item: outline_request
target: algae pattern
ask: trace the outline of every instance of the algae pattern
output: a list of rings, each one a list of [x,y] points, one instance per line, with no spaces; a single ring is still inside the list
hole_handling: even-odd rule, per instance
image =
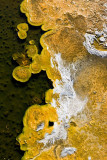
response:
[[[107,95],[107,86],[106,82],[107,76],[107,49],[106,44],[107,40],[106,11],[106,0],[92,0],[94,1],[80,0],[61,0],[59,4],[58,0],[24,0],[20,6],[21,12],[25,14],[29,23],[29,24],[23,20],[14,24],[15,28],[15,34],[21,39],[18,39],[20,46],[13,53],[13,58],[16,62],[12,67],[11,72],[15,80],[12,79],[11,83],[15,85],[13,90],[15,93],[17,104],[21,103],[22,98],[25,108],[23,114],[25,113],[23,120],[23,128],[22,133],[17,136],[17,140],[20,144],[20,149],[25,151],[22,160],[69,160],[73,159],[80,160],[92,160],[96,159],[101,160],[106,160],[106,146],[105,142],[106,138],[106,117]],[[47,31],[44,33],[39,28],[31,27],[33,26],[41,26],[42,30]],[[9,117],[8,113],[4,113],[4,117]],[[10,129],[6,123],[6,130]],[[42,51],[40,51],[40,43],[42,47]],[[20,113],[18,115],[20,120],[21,118]],[[20,94],[20,99],[16,98]],[[15,118],[14,123],[18,122]],[[11,100],[15,103],[13,100],[14,94]],[[21,88],[19,92],[17,88]],[[23,92],[25,96],[21,96]],[[10,70],[7,66],[9,72],[10,74]]]
[[[27,38],[24,40],[20,40],[17,35],[17,31],[16,31],[18,23],[26,23],[28,24],[25,16],[20,11],[20,6],[21,0],[13,1],[15,0],[6,0],[8,1],[1,0],[0,3],[0,160],[20,160],[23,155],[23,153],[20,149],[19,144],[16,140],[16,138],[21,132],[23,127],[23,123],[22,122],[25,112],[30,105],[37,104],[44,104],[45,100],[44,93],[50,88],[52,88],[52,84],[50,80],[47,78],[46,73],[42,71],[42,72],[36,75],[32,75],[32,78],[27,83],[23,83],[23,84],[13,79],[12,76],[13,69],[18,66],[19,62],[21,65],[22,63],[19,57],[16,62],[12,59],[14,53],[22,53],[24,48],[24,46],[28,45],[30,40],[34,39],[35,42],[38,49],[39,55],[41,50],[41,44],[40,46],[39,40],[43,32],[40,27],[34,27],[30,25],[29,26],[29,30]]]
[[[42,70],[46,71],[48,78],[52,81],[53,89],[49,89],[45,94],[45,105],[34,105],[28,108],[25,114],[23,121],[24,127],[22,132],[17,139],[20,144],[20,148],[26,152],[22,158],[24,160],[43,160],[47,159],[51,160],[71,160],[69,159],[84,160],[97,159],[101,160],[106,159],[106,146],[105,142],[106,136],[106,117],[107,95],[107,87],[106,83],[107,75],[107,50],[106,45],[107,41],[106,11],[106,1],[95,0],[91,1],[83,0],[73,0],[75,1],[67,0],[61,0],[60,3],[56,0],[40,0],[36,1],[32,0],[24,0],[20,6],[21,11],[27,16],[28,23],[34,26],[38,26],[42,25],[42,30],[46,31],[39,40],[43,48],[40,54],[30,51],[29,53],[34,57],[28,66],[31,73],[35,74]],[[20,71],[18,76],[22,78],[20,79],[14,78],[19,81],[22,81],[23,77],[22,73]],[[96,46],[95,40],[98,42],[103,40],[102,44],[98,43]],[[34,44],[34,40],[32,45],[29,41],[29,47]],[[26,63],[23,67],[27,67]]]

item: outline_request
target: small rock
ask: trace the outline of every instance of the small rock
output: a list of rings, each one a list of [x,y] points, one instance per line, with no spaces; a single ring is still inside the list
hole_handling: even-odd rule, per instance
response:
[[[100,37],[99,41],[101,42],[105,42],[106,39],[104,37]]]
[[[104,28],[103,30],[106,35],[107,33],[107,28]]]
[[[107,41],[106,44],[105,42],[103,46],[106,48],[107,48]]]
[[[98,31],[95,31],[96,36],[98,37],[102,36],[103,33]]]
[[[65,128],[69,128],[70,126],[70,125],[66,123],[64,126]]]
[[[61,157],[67,157],[65,156],[69,155],[73,154],[76,150],[76,148],[71,147],[67,147],[63,149],[61,153]]]
[[[103,33],[105,34],[103,34],[104,38],[107,38],[107,34]]]
[[[92,92],[95,94],[98,92],[94,91]]]

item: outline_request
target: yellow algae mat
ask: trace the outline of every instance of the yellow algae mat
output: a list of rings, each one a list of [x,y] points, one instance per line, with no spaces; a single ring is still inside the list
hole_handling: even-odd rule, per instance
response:
[[[23,131],[17,138],[17,139],[20,144],[20,148],[25,151],[25,153],[21,160],[107,160],[106,149],[106,134],[107,94],[107,83],[106,85],[107,77],[107,28],[106,24],[107,16],[106,18],[107,5],[106,0],[29,0],[25,0],[20,4],[21,12],[25,13],[30,24],[36,26],[41,26],[46,33],[41,37],[40,42],[43,48],[41,53],[39,56],[37,48],[33,40],[29,42],[29,44],[26,48],[26,53],[21,56],[21,64],[13,70],[13,76],[17,81],[24,82],[28,81],[32,74],[36,74],[43,70],[45,70],[48,77],[53,83],[53,89],[48,90],[45,95],[45,99],[46,105],[34,105],[29,107],[25,114],[23,121],[24,126]],[[22,31],[23,26],[19,25],[17,28]],[[15,60],[19,58],[18,54],[13,56]],[[28,26],[24,25],[25,29],[27,27],[25,34],[28,29]],[[21,39],[24,35],[20,35]]]

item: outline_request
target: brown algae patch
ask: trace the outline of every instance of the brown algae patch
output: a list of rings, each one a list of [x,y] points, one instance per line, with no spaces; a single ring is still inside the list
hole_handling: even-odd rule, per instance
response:
[[[15,53],[12,55],[13,59],[14,60],[21,66],[26,66],[30,65],[31,61],[30,60],[27,56],[27,54],[23,52],[24,53]]]
[[[30,41],[29,43],[31,43],[25,47],[26,53],[29,58],[32,58],[32,61],[34,57],[38,54],[38,50],[36,46],[34,41]]]
[[[24,52],[22,53],[17,53],[13,54],[13,60],[17,60],[16,61],[19,65],[19,66],[15,68],[12,75],[14,76],[12,77],[18,81],[23,82],[24,82],[28,81],[31,76],[31,73],[35,74],[36,72],[36,74],[40,72],[41,70],[41,57],[38,53],[38,50],[35,44],[34,43],[32,44],[32,43],[26,46],[25,47]]]
[[[28,48],[28,57],[32,59],[30,66],[30,70],[34,75],[42,70],[45,70],[49,79],[53,82],[53,89],[46,92],[45,102],[48,103],[43,106],[33,105],[26,111],[23,122],[24,124],[23,133],[17,138],[20,144],[22,150],[26,151],[22,159],[31,160],[29,159],[40,160],[53,159],[64,160],[77,159],[75,160],[98,159],[102,160],[106,158],[105,135],[104,131],[106,127],[106,112],[105,110],[107,105],[106,98],[107,100],[106,83],[107,76],[106,63],[106,58],[105,60],[95,55],[90,55],[90,43],[85,39],[87,35],[90,42],[89,32],[94,32],[97,28],[101,30],[105,21],[103,16],[105,7],[104,6],[105,0],[96,2],[95,0],[93,2],[84,0],[75,1],[71,2],[70,0],[66,1],[65,0],[60,2],[55,0],[51,1],[40,1],[24,0],[21,5],[21,11],[26,14],[29,23],[36,26],[41,24],[43,30],[53,29],[47,32],[41,37],[40,42],[43,48],[41,55],[36,54],[34,43],[31,42]],[[82,45],[84,41],[85,45]]]

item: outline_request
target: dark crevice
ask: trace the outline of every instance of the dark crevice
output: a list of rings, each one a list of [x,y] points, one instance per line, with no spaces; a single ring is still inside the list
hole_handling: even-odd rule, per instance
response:
[[[54,126],[54,122],[50,121],[49,122],[49,127],[50,127]]]

